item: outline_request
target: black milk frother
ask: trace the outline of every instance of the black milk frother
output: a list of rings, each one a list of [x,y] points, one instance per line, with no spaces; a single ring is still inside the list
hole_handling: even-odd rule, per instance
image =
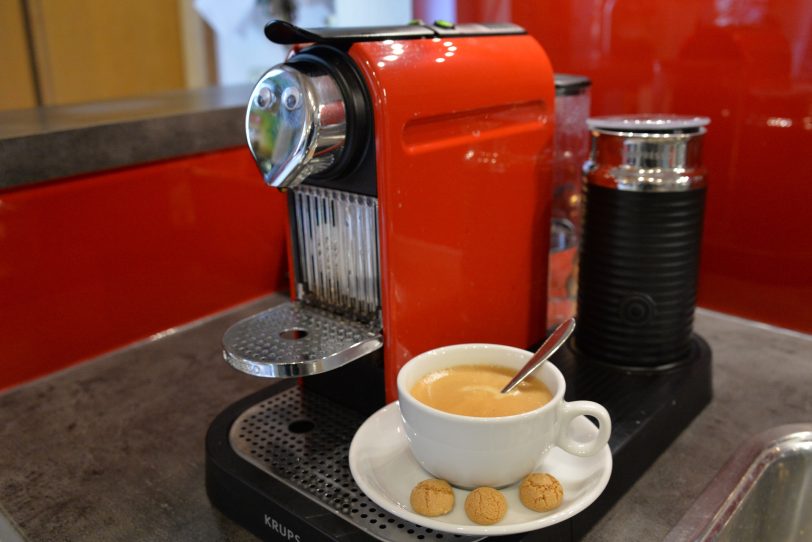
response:
[[[576,349],[591,359],[629,368],[667,368],[688,359],[691,344],[707,173],[702,165],[701,146],[709,119],[702,117],[648,116],[590,118],[588,122],[591,133],[590,157],[584,168],[584,218],[578,289],[578,328],[575,333]]]

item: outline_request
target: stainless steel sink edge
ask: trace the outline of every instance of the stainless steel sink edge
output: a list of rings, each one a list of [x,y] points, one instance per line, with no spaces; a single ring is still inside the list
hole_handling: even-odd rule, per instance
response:
[[[800,447],[812,449],[812,423],[797,423],[784,425],[769,429],[752,437],[742,444],[720,470],[679,522],[667,535],[663,542],[708,541],[716,540],[742,505],[767,468],[777,459],[789,451]]]

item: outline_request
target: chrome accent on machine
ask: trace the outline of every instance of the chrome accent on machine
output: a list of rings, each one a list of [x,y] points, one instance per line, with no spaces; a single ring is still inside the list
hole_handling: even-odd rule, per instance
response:
[[[378,244],[377,198],[317,187],[303,185],[292,191],[294,256],[296,273],[296,294],[298,301],[279,306],[240,321],[227,331],[223,339],[223,358],[234,368],[254,376],[280,378],[312,375],[338,368],[382,347],[379,255]]]
[[[378,330],[362,323],[346,319],[327,311],[298,302],[284,304],[239,321],[227,330],[223,338],[223,354],[225,361],[238,370],[255,376],[277,378],[307,376],[338,368],[378,349],[383,345],[382,337]]]
[[[287,65],[278,65],[264,74],[252,91],[246,116],[246,133],[249,146],[267,184],[280,189],[297,186],[306,178],[329,169],[343,152],[347,129],[345,103],[339,86],[323,67],[313,64],[300,64],[295,67]]]
[[[303,185],[293,191],[295,240],[297,287],[303,300],[364,322],[376,322],[380,320],[380,276],[378,234],[378,203],[376,198],[342,191]]]

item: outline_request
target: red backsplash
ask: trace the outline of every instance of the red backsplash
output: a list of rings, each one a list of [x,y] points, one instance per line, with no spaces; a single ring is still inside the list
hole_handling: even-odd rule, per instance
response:
[[[79,177],[0,193],[0,388],[14,385],[261,295],[286,288],[285,224],[284,196],[263,186],[248,149],[237,149]]]
[[[812,229],[807,222],[812,209],[812,3],[801,0],[686,0],[679,2],[635,0],[467,0],[456,5],[458,22],[511,19],[529,30],[545,47],[556,71],[583,74],[593,78],[593,114],[660,112],[706,115],[713,119],[706,141],[706,162],[710,175],[700,278],[699,305],[812,333]],[[262,186],[248,150],[238,149],[64,180],[0,194],[0,388],[22,382],[246,300],[285,288],[284,195]],[[415,16],[423,18],[426,1],[415,1]]]
[[[712,119],[705,145],[705,160],[710,174],[700,275],[699,305],[709,308],[812,333],[812,226],[807,222],[812,212],[812,3],[804,0],[686,0],[675,2],[643,0],[468,0],[456,3],[458,22],[509,19],[527,29],[546,49],[556,71],[588,75],[592,80],[592,111],[593,115],[655,112],[704,115]],[[415,2],[418,18],[422,2]]]

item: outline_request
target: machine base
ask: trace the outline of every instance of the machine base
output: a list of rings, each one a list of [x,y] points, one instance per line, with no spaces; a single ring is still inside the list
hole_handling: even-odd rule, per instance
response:
[[[269,387],[228,407],[213,422],[206,437],[206,483],[209,500],[222,512],[263,539],[303,542],[311,540],[418,540],[437,539],[474,540],[463,536],[440,533],[406,522],[380,510],[357,488],[349,471],[347,456],[352,437],[368,414],[347,408],[290,380]],[[508,537],[504,540],[580,540],[711,400],[711,351],[704,339],[694,335],[689,362],[669,371],[634,372],[619,370],[580,357],[565,347],[551,360],[562,370],[568,383],[566,400],[588,399],[604,404],[613,418],[613,431],[609,443],[613,458],[613,472],[605,492],[591,506],[568,521],[537,531]]]

